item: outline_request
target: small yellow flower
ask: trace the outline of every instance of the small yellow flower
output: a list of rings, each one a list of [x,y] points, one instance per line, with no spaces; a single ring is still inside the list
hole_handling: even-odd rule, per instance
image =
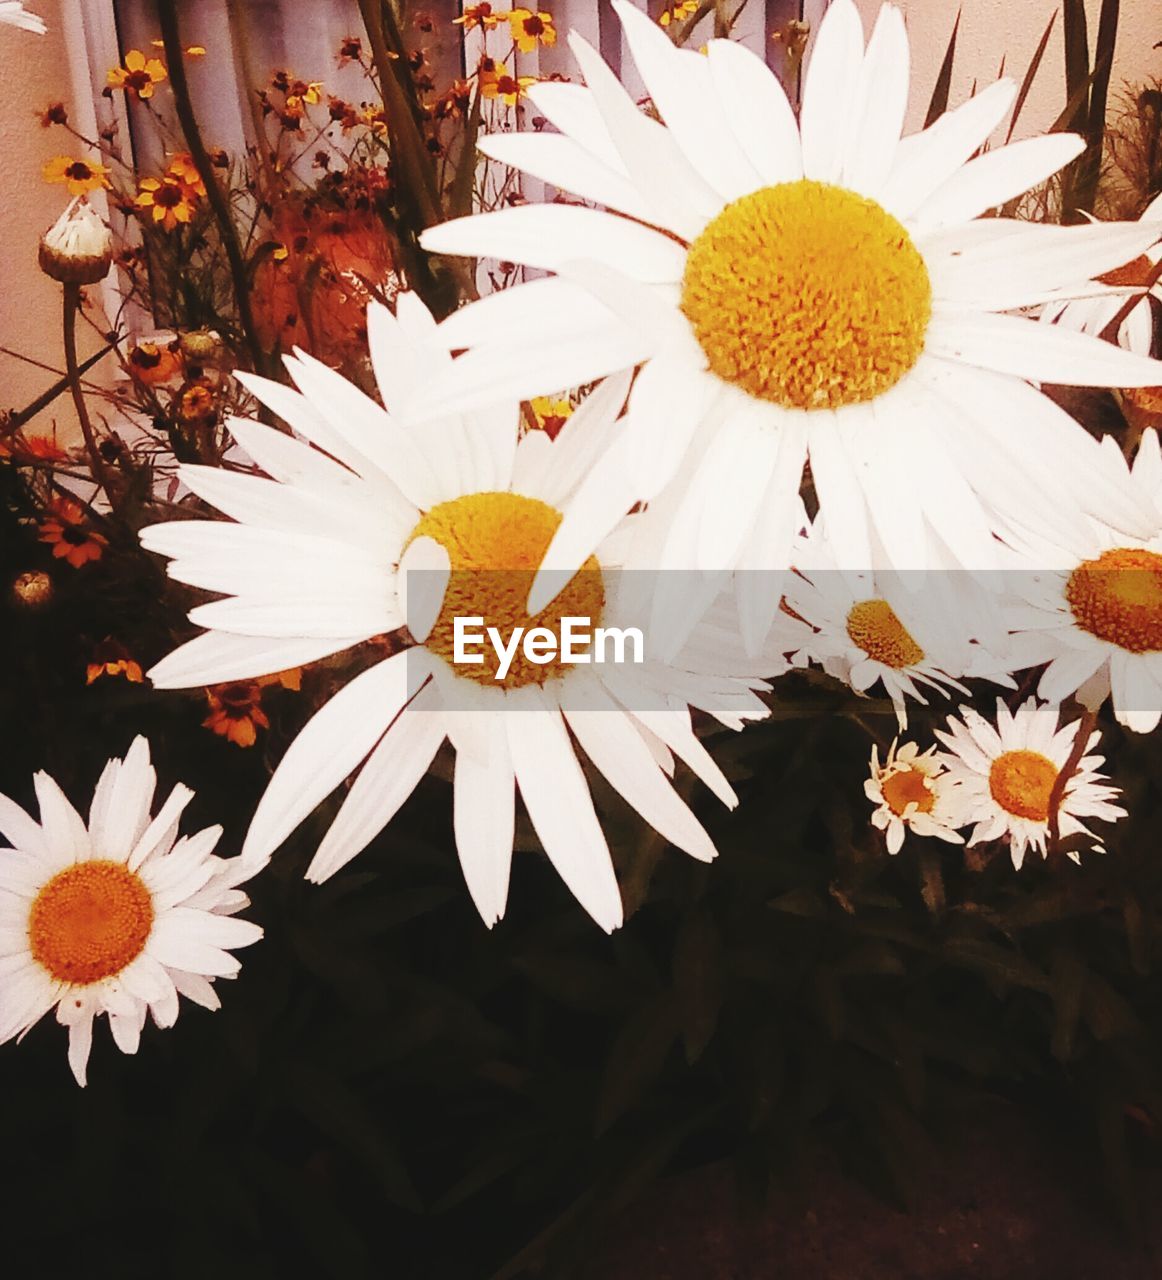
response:
[[[534,50],[539,43],[548,46],[556,44],[556,34],[551,13],[543,11],[533,11],[523,8],[516,8],[509,13],[508,18],[513,38],[519,50],[526,53]]]
[[[152,97],[155,85],[165,80],[168,73],[163,63],[154,57],[149,59],[139,50],[131,50],[125,55],[124,65],[113,68],[108,72],[108,83],[110,87],[123,90],[140,100]]]
[[[151,178],[142,179],[139,185],[139,192],[134,203],[148,217],[155,223],[159,223],[167,230],[171,230],[179,224],[189,223],[195,208],[191,191],[176,177],[166,175],[159,179]]]
[[[527,76],[513,77],[503,66],[499,66],[491,59],[483,59],[480,66],[480,90],[484,98],[503,101],[507,106],[515,106],[524,95],[528,87],[537,82],[536,77]]]
[[[93,158],[80,159],[64,156],[57,156],[50,160],[43,169],[43,179],[49,183],[66,183],[69,195],[78,196],[99,189],[109,187],[109,168]]]
[[[666,27],[675,21],[683,21],[693,15],[699,7],[698,0],[681,0],[681,2],[669,6],[663,11],[658,20],[661,26]]]
[[[536,429],[544,430],[550,439],[554,439],[573,412],[573,407],[568,399],[539,396],[531,399],[529,403],[535,420]]]
[[[194,58],[199,58],[205,56],[206,52],[206,48],[198,44],[193,44],[185,47],[184,52],[187,57]],[[151,41],[152,47],[159,49],[164,49],[164,41],[160,39],[155,39]]]
[[[189,152],[181,152],[174,155],[168,167],[167,175],[175,178],[185,187],[192,196],[203,197],[207,194],[205,185]]]
[[[460,17],[453,20],[455,25],[460,25],[467,31],[477,27],[486,30],[494,29],[503,18],[507,17],[507,11],[493,11],[491,3],[478,3],[470,5],[465,9]]]

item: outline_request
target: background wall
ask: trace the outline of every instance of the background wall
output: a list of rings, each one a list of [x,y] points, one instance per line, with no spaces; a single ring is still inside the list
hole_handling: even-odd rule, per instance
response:
[[[37,239],[59,214],[67,198],[63,187],[44,184],[40,173],[46,161],[66,148],[67,138],[60,130],[41,129],[37,117],[48,102],[63,101],[75,120],[84,115],[72,100],[69,51],[65,41],[66,8],[78,8],[78,0],[29,0],[29,7],[42,14],[50,26],[44,37],[0,26],[0,83],[18,86],[0,113],[0,159],[4,196],[5,230],[0,242],[3,287],[0,291],[0,348],[10,348],[60,368],[59,289],[36,266]],[[962,15],[951,95],[954,104],[970,95],[974,82],[986,82],[996,77],[1002,53],[1009,73],[1020,79],[1059,0],[949,0],[898,0],[907,17],[913,44],[911,129],[921,123],[959,7]],[[1122,0],[1117,56],[1111,86],[1112,99],[1124,83],[1162,75],[1162,50],[1153,47],[1162,37],[1162,0]],[[1017,136],[1043,129],[1055,119],[1065,102],[1060,15],[1022,117]],[[0,410],[23,406],[52,383],[55,375],[0,351]],[[48,430],[55,420],[63,437],[70,438],[76,424],[64,398],[36,422],[35,430]],[[880,0],[858,0],[869,31]],[[1088,0],[1091,46],[1095,36],[1100,0]],[[330,0],[311,0],[298,6],[297,17],[315,4],[330,7]],[[554,5],[562,18],[578,1]],[[761,11],[759,0],[752,0],[748,10]],[[593,25],[595,12],[585,20]]]

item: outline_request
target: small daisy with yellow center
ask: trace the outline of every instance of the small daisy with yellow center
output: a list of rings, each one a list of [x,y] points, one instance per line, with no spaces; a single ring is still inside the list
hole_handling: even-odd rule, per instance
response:
[[[147,1012],[161,1029],[174,1025],[181,995],[211,1010],[219,1008],[214,979],[236,977],[241,965],[230,952],[260,939],[261,927],[233,917],[249,902],[238,886],[253,873],[237,858],[226,860],[213,855],[222,828],[213,827],[178,838],[179,818],[194,793],[179,783],[154,816],[152,809],[157,780],[145,738],[137,737],[124,759],[110,759],[99,778],[86,823],[53,779],[43,772],[34,775],[40,822],[7,797],[0,794],[0,833],[12,847],[0,850],[0,1044],[23,1035],[51,1010],[69,1031],[68,1060],[78,1084],[85,1085],[94,1019],[106,1014],[115,1043],[124,1054],[136,1053]]]
[[[888,852],[893,855],[898,853],[908,830],[922,837],[935,837],[951,843],[963,843],[963,837],[954,829],[960,824],[956,785],[947,774],[943,764],[935,758],[935,746],[922,753],[913,741],[900,744],[896,739],[880,764],[878,745],[873,745],[870,763],[870,776],[864,783],[865,794],[875,807],[871,820],[874,826],[885,833]]]
[[[1007,575],[1014,600],[1006,612],[1011,626],[1010,656],[1014,668],[1047,665],[1038,685],[1038,696],[1054,702],[1073,694],[1092,710],[1111,697],[1115,718],[1129,729],[1142,733],[1154,730],[1162,717],[1162,516],[1155,517],[1153,537],[1132,540],[1102,522],[1090,521],[1088,539],[1063,546],[1025,539],[1019,544],[1029,568]],[[1108,437],[1104,448],[1144,499],[1162,498],[1162,451],[1156,429],[1144,431],[1132,467],[1128,467],[1114,440]]]
[[[921,580],[888,571],[841,569],[818,516],[807,536],[798,540],[793,558],[797,572],[785,580],[785,603],[810,629],[792,663],[800,666],[810,659],[863,695],[879,683],[893,704],[901,730],[907,726],[907,699],[927,705],[922,688],[934,689],[945,697],[950,689],[967,696],[961,677],[985,676],[1007,687],[1015,687],[1000,663],[975,635],[974,625],[981,620],[979,589],[966,574],[924,574]],[[776,640],[787,629],[783,623],[772,632]]]
[[[527,204],[450,221],[425,231],[422,244],[432,252],[499,259],[553,273],[467,305],[440,325],[448,350],[467,350],[430,395],[430,412],[455,412],[504,392],[523,399],[641,365],[630,402],[630,429],[599,463],[603,503],[561,525],[578,565],[630,506],[676,487],[665,523],[645,541],[688,569],[786,568],[792,531],[770,513],[787,510],[809,462],[815,490],[842,564],[871,565],[874,545],[895,568],[942,567],[945,556],[974,571],[995,564],[995,532],[1010,515],[1046,529],[1077,525],[1089,511],[1134,534],[1148,517],[1115,481],[1091,482],[1106,466],[1092,437],[1031,382],[1127,387],[1162,383],[1162,364],[1023,313],[1050,300],[1094,292],[1093,278],[1144,251],[1153,233],[1140,223],[1059,227],[988,216],[1080,155],[1085,139],[1059,132],[981,151],[1017,99],[1017,85],[1000,80],[916,134],[902,136],[908,99],[909,49],[902,12],[884,4],[867,43],[854,0],[832,0],[814,38],[798,121],[774,72],[740,42],[711,39],[705,57],[677,47],[639,7],[614,0],[628,45],[659,120],[644,112],[591,45],[574,31],[569,42],[586,84],[541,83],[527,90],[533,105],[558,131],[497,132],[480,140],[482,152],[605,209],[562,203]],[[744,617],[752,646],[772,622],[777,603],[752,573]],[[681,575],[661,575],[658,588],[680,612]],[[548,583],[537,580],[528,606],[542,608]]]
[[[1156,282],[1147,289],[1162,254],[1162,193],[1146,207],[1140,217],[1142,224],[1153,226],[1156,242],[1136,257],[1099,277],[1098,282],[1111,287],[1098,296],[1049,304],[1043,310],[1041,319],[1089,334],[1100,335],[1120,312],[1130,293],[1141,297],[1122,322],[1118,335],[1119,345],[1138,354],[1150,355],[1156,324],[1155,317],[1162,304],[1162,282]]]
[[[734,791],[692,730],[691,706],[733,727],[766,714],[755,678],[700,666],[644,662],[570,665],[556,647],[540,661],[527,645],[506,662],[489,642],[457,657],[458,618],[511,644],[518,630],[563,635],[566,616],[588,625],[624,628],[629,607],[612,575],[616,550],[605,545],[557,580],[554,598],[534,616],[525,609],[529,587],[566,512],[589,499],[587,462],[616,432],[629,378],[610,379],[582,402],[553,442],[541,431],[520,432],[520,406],[510,400],[470,415],[431,419],[414,411],[419,397],[451,364],[429,312],[414,294],[401,293],[394,314],[376,303],[367,311],[371,362],[385,408],[304,352],[285,362],[298,391],[251,375],[237,375],[255,397],[289,424],[305,443],[259,422],[234,418],[229,426],[238,444],[270,478],[186,465],[179,474],[191,491],[236,521],[188,520],[142,530],[143,546],[170,557],[172,578],[228,597],[193,609],[189,618],[208,632],[176,650],[148,673],[157,688],[243,681],[336,654],[376,637],[398,632],[393,654],[357,674],[316,713],[286,752],[254,816],[242,854],[259,866],[350,773],[359,772],[307,871],[314,882],[331,877],[373,841],[416,787],[446,739],[454,747],[453,824],[463,874],[483,920],[491,926],[505,914],[518,791],[547,856],[577,900],[606,931],[622,923],[622,904],[612,861],[581,762],[582,756],[669,842],[702,861],[714,857],[714,845],[669,781],[677,757],[731,807]]]
[[[1046,857],[1054,786],[1073,749],[1078,728],[1077,721],[1059,728],[1060,707],[1054,704],[1040,705],[1031,697],[1014,713],[998,698],[995,727],[970,706],[960,707],[961,719],[949,717],[948,730],[935,733],[946,749],[938,756],[951,783],[958,784],[959,826],[974,825],[968,846],[1002,838],[1008,842],[1014,867],[1020,869],[1028,848]],[[1060,838],[1079,835],[1094,836],[1082,819],[1116,821],[1127,813],[1113,802],[1121,794],[1099,770],[1105,758],[1091,753],[1100,741],[1100,732],[1092,732],[1079,763],[1064,787],[1057,813]],[[1094,842],[1093,852],[1105,852],[1100,842]]]
[[[148,58],[139,50],[130,50],[125,56],[122,65],[109,70],[107,80],[109,87],[122,90],[138,100],[147,100],[153,96],[155,86],[167,79],[168,74],[165,66],[158,58]]]

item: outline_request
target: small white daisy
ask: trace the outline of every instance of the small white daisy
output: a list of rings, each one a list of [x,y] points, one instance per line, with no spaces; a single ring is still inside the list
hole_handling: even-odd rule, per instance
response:
[[[961,706],[961,720],[949,717],[948,732],[935,732],[947,750],[939,756],[951,782],[958,784],[959,826],[975,824],[968,845],[1004,838],[1008,841],[1014,868],[1020,868],[1029,847],[1046,857],[1053,787],[1074,746],[1078,727],[1075,722],[1058,729],[1060,709],[1057,705],[1039,705],[1031,698],[1014,713],[998,698],[995,728],[971,707]],[[1059,835],[1063,838],[1077,834],[1094,835],[1081,819],[1118,820],[1127,812],[1112,802],[1120,793],[1099,770],[1105,758],[1085,753],[1065,786],[1058,810]],[[1100,732],[1092,732],[1085,749],[1090,753],[1100,742]],[[1105,852],[1100,843],[1094,843],[1094,852]]]
[[[1145,288],[1162,254],[1162,194],[1153,200],[1139,218],[1142,223],[1153,228],[1157,243],[1148,247],[1137,257],[1103,274],[1099,280],[1117,291],[1092,297],[1051,303],[1044,308],[1041,318],[1073,330],[1097,336],[1101,334],[1121,310],[1130,291],[1143,295],[1122,322],[1117,340],[1122,347],[1142,355],[1150,355],[1156,323],[1156,310],[1162,307],[1162,282],[1155,283],[1147,293]]]
[[[0,794],[0,832],[13,847],[0,850],[0,1043],[22,1036],[50,1010],[69,1031],[68,1060],[77,1082],[84,1087],[95,1017],[106,1014],[114,1040],[122,1053],[135,1054],[148,1011],[159,1028],[174,1025],[181,995],[210,1010],[220,1007],[213,980],[237,976],[241,964],[230,952],[260,939],[261,927],[233,916],[250,901],[237,887],[254,872],[238,858],[226,860],[212,854],[222,830],[215,826],[178,839],[180,815],[194,793],[179,783],[154,817],[152,811],[156,779],[145,738],[137,737],[124,759],[109,760],[96,786],[87,824],[51,777],[41,771],[34,778],[40,821]]]
[[[1162,718],[1162,518],[1157,519],[1150,539],[1130,539],[1102,522],[1090,521],[1088,545],[1084,551],[1029,542],[1022,549],[1031,568],[1007,576],[1016,600],[1008,612],[1011,628],[1010,657],[1017,668],[1048,664],[1038,686],[1038,696],[1054,703],[1074,693],[1091,710],[1111,696],[1115,719],[1135,732],[1151,732]],[[1145,430],[1131,469],[1111,437],[1104,442],[1107,451],[1143,496],[1162,494],[1162,452],[1156,430]]]
[[[894,568],[941,566],[944,551],[968,569],[994,565],[995,530],[1002,517],[1067,533],[1088,511],[1134,533],[1149,516],[1115,479],[1089,434],[1032,383],[1129,387],[1162,382],[1162,364],[1019,312],[1060,296],[1093,292],[1093,277],[1144,251],[1154,233],[1141,223],[1050,226],[985,215],[1044,180],[1082,153],[1084,139],[1059,132],[981,151],[1017,97],[1012,80],[998,81],[918,134],[901,137],[909,85],[909,43],[900,9],[883,5],[868,44],[853,0],[832,0],[814,39],[798,122],[776,77],[757,55],[732,40],[711,40],[705,56],[677,48],[642,10],[615,0],[627,43],[661,121],[644,114],[591,46],[574,31],[569,42],[587,83],[533,85],[529,98],[559,132],[504,133],[481,140],[485,153],[604,207],[534,203],[452,221],[424,232],[423,245],[436,253],[500,258],[556,273],[472,302],[440,326],[448,350],[468,349],[428,398],[432,413],[462,408],[498,395],[530,396],[641,365],[630,401],[628,427],[597,464],[598,502],[566,516],[549,559],[556,568],[576,568],[631,505],[676,487],[663,529],[661,568],[785,570],[793,537],[792,508],[807,461],[838,557],[845,566],[871,565],[874,537]],[[740,613],[750,645],[778,608],[756,573],[745,575],[758,597]],[[664,572],[658,589],[681,599],[678,577]],[[550,587],[538,578],[529,607],[543,608]]]
[[[453,819],[457,849],[470,894],[489,927],[502,917],[507,902],[517,788],[546,854],[574,896],[606,931],[622,923],[621,893],[581,762],[582,756],[672,844],[703,861],[716,855],[711,839],[668,781],[678,757],[730,807],[736,795],[692,729],[690,707],[699,707],[731,727],[766,714],[757,679],[734,677],[730,654],[705,647],[686,664],[645,661],[582,666],[517,658],[505,674],[490,648],[476,666],[456,661],[456,618],[474,618],[508,641],[518,625],[560,633],[566,616],[611,628],[635,624],[633,574],[614,579],[615,538],[556,582],[553,602],[532,618],[525,608],[529,587],[565,514],[594,500],[591,460],[617,430],[629,378],[608,379],[579,406],[554,440],[538,430],[519,437],[517,404],[432,422],[411,418],[412,391],[445,376],[452,359],[433,337],[435,322],[414,294],[399,295],[396,316],[377,304],[368,311],[371,357],[386,409],[304,353],[286,364],[301,393],[251,376],[245,384],[310,443],[303,443],[255,421],[233,420],[233,435],[271,479],[183,466],[184,483],[237,522],[181,521],[143,529],[142,544],[171,558],[170,576],[229,597],[195,608],[189,617],[210,630],[170,655],[149,673],[156,687],[191,687],[277,671],[350,648],[382,633],[399,632],[399,651],[355,677],[314,716],[287,751],[254,815],[242,856],[261,864],[352,771],[360,771],[307,870],[309,879],[323,881],[350,861],[384,828],[423,777],[446,738],[454,747]]]
[[[921,754],[915,742],[900,744],[893,742],[881,766],[878,745],[873,745],[870,762],[870,776],[864,783],[865,795],[876,807],[871,817],[872,825],[885,832],[888,852],[893,855],[899,853],[907,830],[921,837],[935,837],[951,843],[963,843],[963,838],[955,829],[959,824],[958,788],[940,760],[934,758],[934,745]]]
[[[923,575],[922,586],[890,571],[841,569],[818,518],[808,536],[798,541],[794,554],[796,573],[786,578],[785,603],[810,629],[791,664],[798,666],[813,661],[863,695],[879,683],[894,705],[901,730],[907,726],[906,699],[928,704],[921,687],[931,688],[946,696],[949,689],[968,696],[961,677],[987,676],[1001,684],[1013,685],[996,660],[978,641],[978,625],[989,621],[988,599],[977,583],[965,573],[931,573]]]

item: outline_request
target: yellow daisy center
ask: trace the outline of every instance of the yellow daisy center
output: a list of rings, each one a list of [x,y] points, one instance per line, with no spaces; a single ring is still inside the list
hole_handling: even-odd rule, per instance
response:
[[[884,801],[895,816],[903,816],[910,805],[915,805],[917,812],[925,814],[930,813],[935,805],[936,794],[929,786],[927,776],[917,769],[908,768],[892,774],[881,782],[881,791]]]
[[[831,409],[877,398],[896,384],[915,364],[923,348],[933,303],[927,265],[902,224],[875,202],[843,188],[806,179],[763,188],[724,207],[689,247],[680,305],[706,355],[712,373],[757,397],[793,409]]]
[[[44,885],[31,906],[28,931],[32,957],[57,981],[87,986],[122,972],[143,950],[155,919],[152,898],[141,878],[122,864],[108,859],[77,863],[58,873]]]
[[[1048,821],[1051,791],[1059,773],[1057,764],[1042,754],[1024,748],[1000,754],[992,763],[989,776],[989,786],[992,797],[1001,808],[1013,816],[1038,822]]]
[[[1078,627],[1101,639],[1135,653],[1162,651],[1162,555],[1143,549],[1118,548],[1103,552],[1098,558],[1083,562],[1071,573],[1066,589],[1066,597]]]
[[[924,659],[924,652],[900,621],[889,603],[881,599],[870,599],[854,604],[847,615],[846,626],[848,635],[852,642],[871,659],[891,668],[900,669],[918,664]]]
[[[520,645],[503,682],[494,681],[501,662],[489,641],[483,645],[484,664],[455,664],[454,659],[454,618],[482,617],[483,625],[473,630],[496,629],[505,645],[516,628],[546,627],[559,637],[563,617],[585,618],[593,629],[600,624],[604,602],[603,578],[597,559],[592,555],[544,611],[530,618],[525,607],[531,584],[562,518],[561,512],[536,499],[505,492],[486,492],[463,496],[435,506],[422,517],[408,540],[428,536],[443,546],[449,555],[451,570],[441,611],[425,646],[455,667],[457,673],[486,684],[499,683],[510,688],[542,683],[561,670],[558,657],[542,664],[528,661]]]

